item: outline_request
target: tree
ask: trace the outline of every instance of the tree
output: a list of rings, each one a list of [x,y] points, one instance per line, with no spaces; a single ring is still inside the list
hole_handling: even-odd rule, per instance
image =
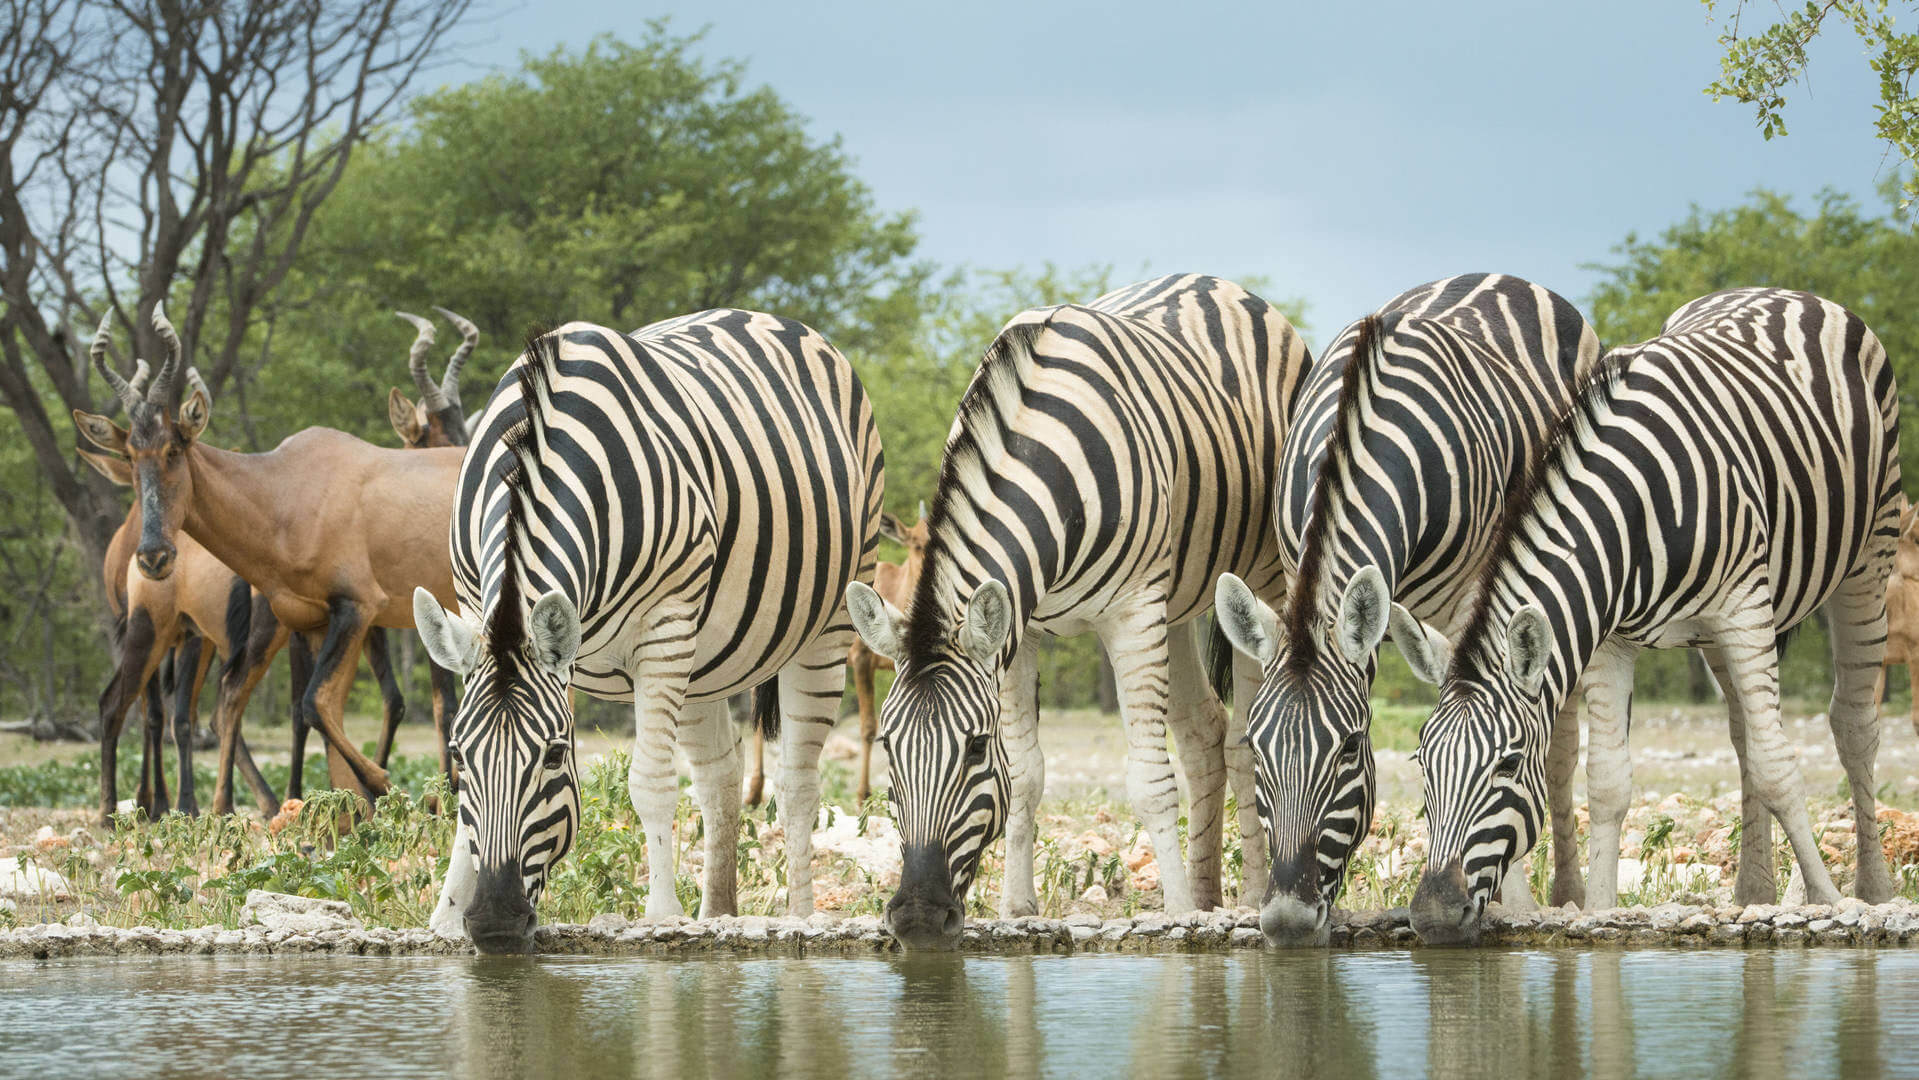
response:
[[[697,36],[676,36],[656,21],[636,44],[602,36],[582,50],[527,58],[521,70],[421,95],[408,108],[408,125],[376,141],[358,156],[310,234],[301,262],[278,304],[273,344],[275,404],[253,403],[265,431],[316,422],[383,428],[385,383],[395,382],[412,331],[390,313],[442,304],[475,320],[484,336],[467,378],[475,406],[511,361],[528,327],[581,319],[630,330],[661,318],[717,306],[753,307],[789,315],[817,327],[860,364],[905,350],[919,326],[930,268],[910,261],[917,242],[911,212],[882,213],[836,138],[819,139],[769,87],[749,87],[742,64],[696,56]],[[357,384],[370,395],[329,401],[342,386]]]
[[[1895,25],[1895,8],[1919,9],[1918,4],[1895,4],[1890,0],[1809,0],[1800,8],[1777,7],[1779,18],[1755,34],[1742,25],[1748,0],[1731,0],[1729,16],[1722,16],[1725,0],[1702,0],[1712,18],[1723,18],[1721,77],[1705,89],[1716,100],[1727,98],[1752,106],[1765,139],[1787,135],[1784,119],[1787,85],[1803,80],[1808,62],[1806,47],[1835,19],[1853,31],[1867,50],[1870,67],[1879,76],[1880,101],[1877,107],[1876,132],[1910,166],[1919,165],[1919,105],[1912,96],[1911,83],[1919,67],[1919,32],[1900,32]],[[1919,172],[1908,172],[1902,209],[1919,195]]]
[[[438,43],[464,12],[469,0],[250,0],[3,0],[0,18],[9,29],[0,49],[0,391],[92,566],[97,567],[122,516],[119,498],[67,451],[66,410],[101,411],[67,327],[110,315],[141,355],[158,355],[159,345],[146,316],[168,298],[187,349],[217,391],[236,365],[259,306],[289,271],[315,213],[337,184],[355,148],[388,115]]]

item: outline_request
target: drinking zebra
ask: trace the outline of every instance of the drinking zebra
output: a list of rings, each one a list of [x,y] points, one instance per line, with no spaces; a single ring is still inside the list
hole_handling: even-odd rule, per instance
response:
[[[1591,901],[1602,908],[1615,902],[1618,838],[1631,786],[1624,745],[1634,655],[1642,647],[1702,646],[1725,692],[1744,786],[1742,848],[1735,897],[1741,904],[1773,900],[1768,809],[1787,831],[1813,903],[1838,900],[1805,810],[1796,756],[1781,727],[1777,656],[1781,636],[1823,604],[1829,614],[1836,677],[1829,718],[1852,791],[1859,839],[1857,894],[1871,901],[1889,897],[1892,886],[1875,830],[1872,776],[1878,737],[1874,685],[1886,638],[1885,585],[1896,538],[1899,480],[1896,390],[1883,347],[1861,320],[1837,305],[1806,293],[1760,288],[1715,293],[1679,308],[1657,339],[1611,352],[1582,387],[1503,517],[1475,611],[1461,636],[1436,710],[1423,729],[1420,752],[1431,837],[1428,862],[1413,902],[1414,926],[1428,943],[1471,940],[1494,883],[1536,840],[1550,719],[1584,673],[1590,719]]]
[[[897,661],[898,676],[882,710],[881,737],[890,761],[894,815],[902,836],[904,874],[886,913],[893,932],[907,946],[949,946],[962,932],[965,899],[985,847],[1006,830],[1009,855],[1001,911],[1013,916],[1037,911],[1032,872],[1035,812],[1044,779],[1037,735],[1037,645],[1028,628],[1059,634],[1098,632],[1115,668],[1128,742],[1127,789],[1152,838],[1168,910],[1210,908],[1220,902],[1220,850],[1228,719],[1210,689],[1190,621],[1210,606],[1216,576],[1229,570],[1272,599],[1282,591],[1282,564],[1266,495],[1309,353],[1285,317],[1235,284],[1200,275],[1177,275],[1126,286],[1090,303],[1029,310],[1014,317],[989,349],[960,404],[929,515],[932,538],[908,619],[863,584],[847,589],[852,620],[870,648]],[[1247,756],[1233,755],[1250,888],[1262,874]],[[1165,740],[1171,728],[1191,789],[1188,867],[1179,848],[1178,792]],[[1258,672],[1242,663],[1239,727]]]
[[[1471,274],[1435,281],[1405,292],[1341,333],[1307,379],[1282,451],[1274,511],[1295,582],[1282,619],[1231,574],[1219,579],[1216,610],[1228,638],[1260,662],[1267,676],[1252,704],[1249,732],[1257,770],[1258,809],[1271,851],[1261,927],[1275,944],[1324,943],[1347,861],[1368,830],[1375,801],[1370,698],[1378,647],[1389,627],[1418,677],[1436,684],[1445,672],[1446,640],[1423,624],[1453,629],[1468,611],[1502,502],[1599,352],[1596,333],[1570,302],[1539,286],[1507,275]],[[1569,700],[1559,719],[1567,730],[1549,771],[1560,863],[1556,903],[1577,898],[1578,869],[1568,788],[1578,752],[1577,706]],[[1531,900],[1522,872],[1505,886],[1509,905]]]
[[[706,842],[701,916],[734,910],[740,790],[739,732],[728,719],[726,697],[775,677],[783,720],[780,819],[787,837],[790,912],[811,912],[811,832],[818,801],[817,753],[838,712],[850,635],[841,595],[850,581],[872,576],[883,485],[881,447],[863,388],[844,357],[816,332],[792,320],[741,310],[713,310],[654,324],[629,335],[578,322],[533,339],[499,386],[463,465],[451,533],[460,615],[446,614],[429,594],[415,594],[422,635],[434,660],[464,674],[468,687],[451,735],[461,766],[460,829],[432,927],[454,937],[463,929],[483,952],[524,947],[547,874],[571,844],[580,811],[568,684],[599,698],[634,701],[637,720],[628,787],[646,835],[649,916],[678,915],[673,854],[676,742],[689,760]]]

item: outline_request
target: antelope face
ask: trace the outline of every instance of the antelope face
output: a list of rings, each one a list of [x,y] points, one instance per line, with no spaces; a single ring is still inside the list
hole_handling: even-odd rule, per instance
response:
[[[105,355],[109,342],[109,321],[103,319],[90,350],[95,366],[115,391],[127,413],[130,427],[123,429],[104,416],[76,410],[72,413],[81,437],[100,452],[126,463],[142,512],[142,529],[134,561],[144,577],[162,581],[171,574],[177,553],[174,540],[193,502],[191,452],[210,420],[210,400],[197,375],[185,370],[192,391],[175,413],[168,411],[182,372],[180,341],[160,306],[155,306],[154,325],[169,346],[169,356],[147,392],[123,379],[106,364]]]

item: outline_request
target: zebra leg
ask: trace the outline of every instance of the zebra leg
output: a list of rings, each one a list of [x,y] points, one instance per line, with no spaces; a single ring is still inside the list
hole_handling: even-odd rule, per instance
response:
[[[740,731],[732,721],[724,699],[682,707],[676,737],[691,769],[693,798],[702,818],[704,866],[702,877],[700,919],[737,914],[737,846],[741,813],[740,792]]]
[[[1771,815],[1759,797],[1759,782],[1752,772],[1747,750],[1747,724],[1743,697],[1734,691],[1732,674],[1724,651],[1716,648],[1701,649],[1727,705],[1729,734],[1739,766],[1742,787],[1741,844],[1734,890],[1734,902],[1741,906],[1773,903],[1777,897],[1777,885],[1772,863]]]
[[[1546,780],[1552,821],[1554,868],[1551,901],[1555,908],[1569,903],[1584,907],[1587,892],[1581,873],[1573,783],[1579,758],[1580,740],[1579,709],[1582,693],[1575,689],[1554,719],[1546,763]]]
[[[690,616],[660,616],[647,631],[630,676],[634,686],[635,734],[630,758],[628,782],[630,800],[644,830],[649,881],[646,914],[648,918],[680,917],[685,913],[677,896],[673,830],[679,795],[674,758],[677,722],[683,704],[698,627]]]
[[[1583,680],[1589,716],[1588,777],[1591,831],[1588,849],[1591,876],[1587,888],[1588,907],[1594,911],[1617,907],[1620,838],[1631,795],[1631,766],[1628,744],[1634,660],[1637,648],[1611,638],[1600,646],[1587,668]]]
[[[1871,685],[1882,664],[1886,634],[1885,592],[1883,581],[1891,554],[1889,546],[1882,559],[1869,560],[1873,567],[1847,576],[1826,606],[1836,680],[1828,714],[1840,762],[1847,772],[1854,810],[1857,860],[1854,895],[1871,903],[1884,903],[1895,891],[1877,829],[1873,770],[1879,743],[1878,706]]]
[[[1010,765],[1010,803],[1006,835],[1006,867],[1000,907],[1002,919],[1039,914],[1034,875],[1037,809],[1044,789],[1044,761],[1037,735],[1038,711],[1037,634],[1027,634],[1001,683],[1001,736]]]
[[[437,936],[461,940],[467,939],[464,921],[465,913],[472,904],[477,884],[477,863],[474,851],[475,837],[463,820],[457,824],[449,856],[448,868],[439,897],[429,923],[429,929]]]
[[[1244,867],[1238,903],[1242,907],[1259,908],[1264,899],[1268,880],[1268,848],[1258,813],[1253,751],[1246,741],[1252,701],[1263,679],[1263,673],[1258,662],[1234,650],[1234,706],[1228,722],[1225,752],[1228,779],[1237,807],[1237,818]]]
[[[1529,877],[1528,862],[1524,857],[1513,860],[1501,885],[1499,895],[1501,904],[1510,913],[1523,913],[1537,911],[1539,906],[1531,891]]]
[[[1160,876],[1164,908],[1169,912],[1185,912],[1195,909],[1179,841],[1179,789],[1167,746],[1168,699],[1165,676],[1169,661],[1164,607],[1160,604],[1139,604],[1107,621],[1099,633],[1113,666],[1128,745],[1126,780],[1129,798],[1151,838]]]
[[[1763,603],[1747,609],[1757,626],[1729,633],[1721,644],[1732,685],[1727,687],[1728,698],[1741,697],[1745,715],[1748,764],[1759,799],[1780,823],[1791,843],[1806,886],[1808,901],[1818,904],[1835,904],[1840,897],[1822,860],[1804,802],[1804,786],[1794,747],[1787,740],[1779,710],[1778,661],[1771,603]]]
[[[788,881],[788,916],[805,917],[814,912],[812,835],[818,821],[820,797],[819,761],[821,750],[836,721],[845,686],[846,654],[852,631],[842,615],[839,630],[829,630],[781,669],[778,676],[778,693],[781,716],[778,814],[785,833]]]
[[[1225,739],[1229,715],[1211,689],[1202,655],[1203,631],[1200,619],[1168,630],[1169,669],[1168,678],[1170,704],[1168,718],[1186,774],[1190,802],[1187,835],[1188,867],[1195,909],[1210,911],[1223,902],[1221,866],[1226,776]]]

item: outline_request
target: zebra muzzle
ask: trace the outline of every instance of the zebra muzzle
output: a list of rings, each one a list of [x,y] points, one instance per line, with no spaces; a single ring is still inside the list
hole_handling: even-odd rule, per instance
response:
[[[1467,945],[1475,943],[1480,931],[1480,904],[1473,898],[1461,861],[1454,860],[1442,866],[1429,866],[1422,876],[1411,904],[1411,921],[1422,942],[1428,945]]]

